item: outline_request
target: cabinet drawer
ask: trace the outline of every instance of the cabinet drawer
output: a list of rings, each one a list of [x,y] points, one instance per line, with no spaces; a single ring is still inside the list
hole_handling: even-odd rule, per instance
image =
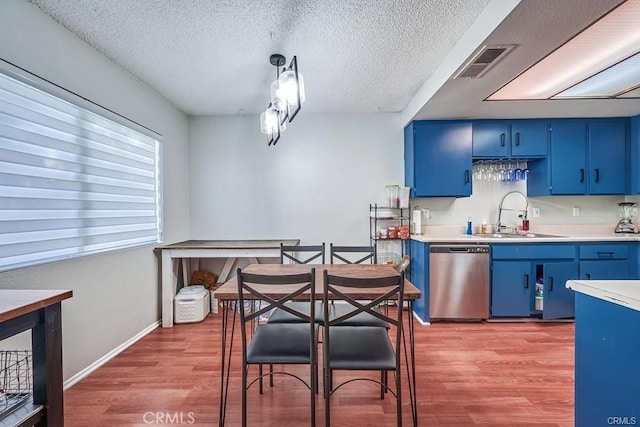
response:
[[[624,244],[595,244],[593,245],[580,245],[579,250],[579,255],[580,259],[628,259],[628,245]]]
[[[576,256],[576,246],[573,244],[496,244],[491,247],[492,259],[525,259],[529,260],[534,259],[574,259]]]

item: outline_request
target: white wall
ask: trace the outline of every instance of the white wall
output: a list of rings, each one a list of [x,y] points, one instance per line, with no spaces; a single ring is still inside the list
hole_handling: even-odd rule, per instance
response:
[[[135,121],[163,135],[164,221],[166,241],[185,240],[189,234],[188,123],[186,116],[148,87],[118,67],[24,0],[1,0],[0,8],[0,58],[50,81]],[[138,249],[43,265],[0,273],[0,288],[32,289],[72,289],[75,297],[62,303],[64,368],[64,378],[68,379],[146,328],[155,323],[160,317],[158,270],[158,261],[152,247]],[[24,334],[14,343],[27,341]]]
[[[191,206],[191,238],[238,239],[300,238],[303,245],[321,242],[343,244],[369,244],[369,204],[383,201],[385,184],[403,184],[403,131],[396,114],[359,115],[307,115],[303,108],[275,146],[268,147],[265,135],[260,134],[258,116],[231,116],[190,118]]]

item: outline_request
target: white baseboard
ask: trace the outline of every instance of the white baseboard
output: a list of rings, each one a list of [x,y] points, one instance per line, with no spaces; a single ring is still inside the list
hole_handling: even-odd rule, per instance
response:
[[[424,326],[429,326],[431,324],[430,322],[426,322],[422,319],[414,312],[413,313],[414,318],[418,321],[418,323]]]
[[[161,325],[161,321],[158,320],[128,340],[100,358],[86,368],[71,377],[64,382],[64,390],[68,389],[113,358]]]

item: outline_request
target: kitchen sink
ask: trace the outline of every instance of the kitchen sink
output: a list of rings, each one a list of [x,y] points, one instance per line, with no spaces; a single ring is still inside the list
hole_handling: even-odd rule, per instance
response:
[[[523,235],[519,234],[501,233],[473,234],[477,237],[492,238],[503,238],[507,239],[514,238],[533,238],[531,239],[540,238],[562,238],[567,236],[563,236],[557,235],[531,232]]]

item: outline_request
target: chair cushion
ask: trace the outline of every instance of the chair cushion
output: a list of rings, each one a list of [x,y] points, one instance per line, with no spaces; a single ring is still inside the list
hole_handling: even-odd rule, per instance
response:
[[[306,323],[300,318],[282,309],[276,308],[269,317],[268,323]],[[310,315],[310,303],[303,301],[292,301],[285,303],[285,304],[295,310]],[[316,323],[323,323],[323,312],[321,303],[316,303],[315,316]]]
[[[380,327],[388,329],[390,327],[389,323],[370,314],[365,312],[362,312],[345,320],[334,326],[369,326]],[[340,303],[336,303],[332,305],[332,311],[330,317],[332,320],[355,310],[355,307],[350,304]]]
[[[247,349],[247,363],[252,364],[309,364],[311,359],[310,352],[311,344],[310,327],[308,323],[283,323],[271,324],[267,323],[257,327]]]
[[[330,347],[330,367],[334,369],[357,370],[394,370],[396,366],[395,353],[386,329],[380,327],[358,326],[329,327]]]

